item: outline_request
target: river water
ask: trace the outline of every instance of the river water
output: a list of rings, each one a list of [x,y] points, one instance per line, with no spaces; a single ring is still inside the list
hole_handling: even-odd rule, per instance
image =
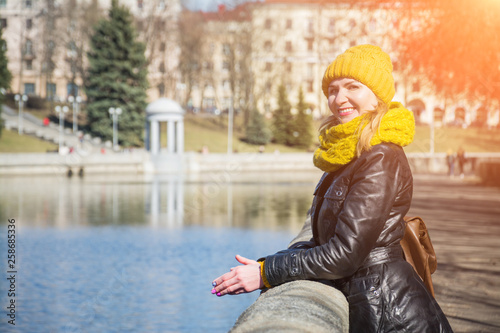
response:
[[[0,266],[2,279],[0,285],[0,331],[13,332],[227,332],[237,318],[257,297],[258,293],[218,298],[210,293],[212,280],[236,264],[234,254],[257,258],[284,249],[300,228],[311,202],[312,194],[320,173],[275,173],[235,175],[223,172],[188,176],[154,176],[132,175],[90,176],[68,178],[48,176],[0,177]],[[15,227],[15,263],[8,261],[7,237]],[[14,314],[15,326],[9,323],[9,313]],[[15,300],[15,314],[8,307]]]

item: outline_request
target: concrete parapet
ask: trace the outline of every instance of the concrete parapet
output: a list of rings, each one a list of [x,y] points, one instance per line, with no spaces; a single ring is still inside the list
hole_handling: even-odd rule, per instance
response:
[[[312,161],[313,157],[312,153],[284,153],[280,154],[268,153],[262,153],[208,154],[203,154],[188,152],[178,155],[161,154],[152,156],[146,151],[138,149],[132,152],[108,153],[88,153],[77,149],[74,154],[62,155],[50,153],[22,153],[18,154],[0,153],[0,174],[23,174],[28,173],[35,174],[58,173],[65,172],[67,167],[82,167],[89,173],[139,172],[152,173],[184,173],[223,172],[234,173],[243,172],[276,171],[319,171],[314,166]],[[447,166],[444,154],[427,155],[423,154],[407,154],[413,174],[425,174],[436,173],[447,174]],[[470,153],[464,172],[468,175],[478,175],[478,168],[484,162],[491,162],[500,163],[500,153]]]
[[[326,333],[338,332],[347,333],[349,329],[348,304],[346,299],[342,293],[336,289],[320,282],[301,280],[284,284],[270,289],[264,293],[246,310],[240,316],[231,330],[230,333],[264,332],[297,332]]]

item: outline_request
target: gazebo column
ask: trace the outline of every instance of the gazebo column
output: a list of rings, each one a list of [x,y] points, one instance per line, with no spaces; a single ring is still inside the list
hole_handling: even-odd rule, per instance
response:
[[[160,141],[159,134],[159,122],[156,120],[152,120],[150,126],[150,140],[151,154],[155,155],[159,153],[159,145]]]
[[[183,120],[179,120],[178,122],[177,120],[176,127],[176,151],[178,154],[182,154],[184,150],[184,131]]]
[[[151,147],[150,140],[150,125],[149,120],[146,120],[145,127],[145,147],[147,151],[150,151]]]
[[[170,120],[168,122],[168,126],[167,131],[168,139],[167,146],[168,144],[167,151],[170,154],[174,153],[175,147],[175,125],[174,121]]]

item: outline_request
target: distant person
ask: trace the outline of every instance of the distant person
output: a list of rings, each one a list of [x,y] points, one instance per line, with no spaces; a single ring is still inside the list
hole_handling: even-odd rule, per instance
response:
[[[441,309],[411,265],[404,258],[400,243],[405,231],[404,217],[410,208],[413,189],[413,180],[409,164],[402,147],[412,143],[415,130],[413,113],[397,102],[392,102],[395,92],[391,59],[378,46],[360,45],[351,48],[336,58],[327,68],[322,81],[322,87],[332,114],[320,127],[320,146],[314,154],[314,165],[325,172],[315,190],[309,220],[311,227],[302,229],[308,241],[296,242],[288,249],[266,257],[259,261],[235,256],[241,264],[214,280],[212,292],[218,296],[238,294],[275,286],[294,280],[327,280],[345,295],[349,303],[349,332],[453,332]]]
[[[45,127],[49,126],[50,122],[48,117],[44,117],[43,120],[43,124]]]
[[[464,168],[466,161],[465,150],[462,148],[464,147],[460,147],[457,152],[457,159],[459,172],[460,178],[464,178]]]
[[[451,178],[454,174],[454,171],[455,157],[453,152],[452,149],[448,149],[446,157],[446,160],[448,168],[448,174]]]

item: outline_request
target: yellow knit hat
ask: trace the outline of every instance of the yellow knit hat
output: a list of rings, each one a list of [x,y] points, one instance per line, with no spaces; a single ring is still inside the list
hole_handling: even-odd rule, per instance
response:
[[[350,48],[336,58],[328,67],[325,72],[322,83],[322,88],[325,95],[328,99],[328,86],[334,79],[343,78],[352,78],[362,83],[371,89],[375,94],[378,97],[387,104],[391,102],[395,92],[394,80],[392,74],[393,67],[389,55],[383,51],[380,47],[371,45],[358,45]]]

